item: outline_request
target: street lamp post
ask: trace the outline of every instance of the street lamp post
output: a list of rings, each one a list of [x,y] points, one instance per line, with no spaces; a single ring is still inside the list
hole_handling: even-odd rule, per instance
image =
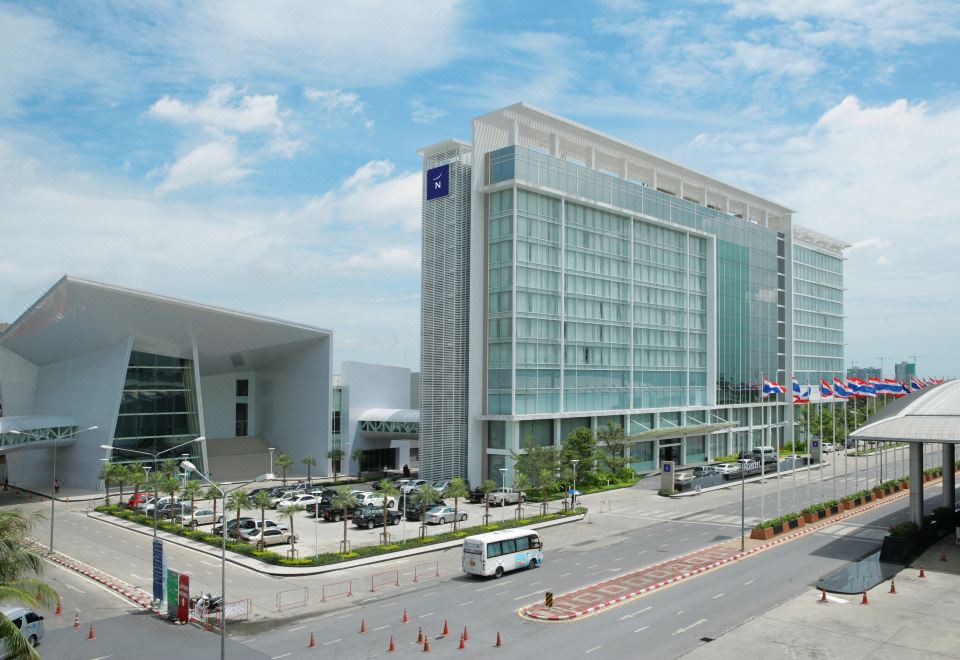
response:
[[[57,477],[56,472],[58,440],[71,437],[83,432],[97,430],[98,426],[95,425],[90,427],[78,430],[66,435],[53,438],[53,463],[52,467],[53,487],[54,492],[51,498],[50,540],[48,550],[49,554],[53,552],[54,541],[55,519],[56,483]],[[24,433],[18,430],[11,430],[10,433],[16,435],[28,435],[35,438],[42,439],[47,439],[34,434]]]
[[[745,459],[741,459],[741,535],[741,552],[745,552],[745,476],[747,460]]]
[[[571,507],[574,511],[576,508],[576,498],[577,490],[576,486],[577,482],[577,467],[580,459],[571,459],[570,461],[573,466],[574,473],[573,486],[573,492],[571,495]]]
[[[268,448],[270,455],[270,459],[269,474],[273,476],[274,470],[274,457],[275,447],[270,447]]]
[[[507,468],[499,468],[499,472],[501,473],[501,484],[503,489],[505,490],[505,475],[507,471]],[[501,522],[504,523],[504,514],[505,504],[501,502]]]

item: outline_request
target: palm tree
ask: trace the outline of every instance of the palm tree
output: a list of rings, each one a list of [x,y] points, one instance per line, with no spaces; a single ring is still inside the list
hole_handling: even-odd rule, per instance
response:
[[[222,496],[222,484],[217,483],[208,487],[205,494],[205,498],[213,501],[213,512],[214,520],[217,521],[217,502]],[[224,515],[225,517],[226,511],[225,510]]]
[[[105,502],[107,506],[110,506],[110,484],[114,479],[116,472],[114,464],[108,463],[103,463],[99,472],[98,478],[104,482],[105,494]]]
[[[420,536],[424,537],[426,533],[425,513],[430,506],[438,501],[440,497],[430,484],[422,484],[410,494],[411,501],[416,505],[421,507],[421,523]]]
[[[311,455],[307,455],[302,459],[302,463],[307,467],[307,482],[311,484],[312,467],[316,465],[317,461],[315,457]]]
[[[265,529],[265,509],[272,507],[272,499],[268,491],[260,491],[254,495],[251,501],[252,506],[260,509],[261,515],[261,530]]]
[[[282,453],[277,456],[275,463],[281,468],[283,485],[285,488],[287,480],[287,469],[293,464],[293,460],[289,455]]]
[[[334,474],[335,484],[337,481],[337,477],[344,455],[343,449],[331,449],[327,455],[328,459],[331,460]]]
[[[128,465],[124,464],[115,464],[113,467],[113,480],[117,482],[119,487],[119,494],[118,496],[121,509],[124,505],[124,483],[128,482],[133,478]]]
[[[355,505],[357,501],[355,497],[351,494],[351,489],[346,486],[340,486],[335,489],[335,493],[331,501],[331,508],[336,509],[342,509],[343,525],[343,539],[341,543],[341,553],[347,553],[349,549],[347,538],[348,526],[348,512],[349,508]]]
[[[242,510],[249,509],[251,505],[248,495],[244,491],[237,490],[230,493],[226,506],[229,510],[236,510],[236,526],[234,532],[235,538],[240,538],[239,534],[240,530],[239,525]],[[226,519],[223,524],[226,526]]]
[[[293,504],[285,508],[283,514],[289,517],[290,525],[289,524],[291,534],[290,538],[291,556],[295,550],[295,541],[294,518],[295,514],[305,511],[305,507],[300,504]]]
[[[484,525],[488,525],[490,516],[489,513],[489,500],[488,495],[497,488],[497,484],[492,479],[486,479],[481,484],[480,488],[484,496]]]
[[[127,465],[130,472],[129,480],[132,482],[135,488],[134,500],[136,500],[140,491],[140,486],[144,483],[146,476],[142,463],[137,462]]]
[[[178,461],[174,459],[167,459],[162,461],[160,468],[160,472],[167,476],[172,476],[176,474],[178,470]]]
[[[522,516],[523,490],[528,487],[529,482],[526,476],[520,472],[515,472],[512,487],[517,496],[517,502],[516,519],[520,520]]]
[[[458,501],[460,497],[469,497],[469,491],[466,482],[461,478],[454,478],[447,487],[444,492],[444,496],[454,498],[454,517],[453,528],[455,532],[458,528],[459,519],[458,514]]]
[[[382,544],[387,546],[388,538],[387,526],[388,524],[388,510],[387,503],[389,498],[398,496],[400,492],[397,486],[391,481],[384,479],[381,482],[380,493],[383,497],[383,531]]]
[[[38,513],[28,514],[15,509],[0,512],[0,601],[18,603],[36,608],[43,606],[51,608],[60,601],[59,594],[50,586],[41,580],[44,564],[42,558],[29,549],[29,534],[32,526],[43,517]],[[9,619],[0,614],[0,645],[11,657],[34,660],[41,660],[31,643]]]
[[[358,478],[362,478],[362,463],[364,459],[366,453],[363,449],[358,447],[353,450],[352,454],[352,458],[356,461],[358,468]]]
[[[190,503],[190,507],[191,515],[194,511],[195,507],[195,500],[202,498],[204,492],[200,482],[195,479],[189,479],[182,491],[182,495],[184,499],[189,499]],[[190,525],[193,528],[197,527],[199,523],[194,519],[192,519]]]

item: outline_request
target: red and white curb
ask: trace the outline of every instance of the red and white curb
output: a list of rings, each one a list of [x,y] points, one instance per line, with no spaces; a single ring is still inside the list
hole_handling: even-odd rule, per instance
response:
[[[906,496],[907,491],[903,491],[903,495],[899,494],[876,501],[866,506],[862,506],[817,522],[789,534],[783,535],[742,553],[739,552],[729,557],[681,574],[668,579],[590,607],[584,610],[568,611],[568,614],[541,614],[534,608],[541,608],[540,604],[522,608],[519,612],[526,618],[542,621],[567,621],[582,617],[622,602],[695,576],[713,569],[753,555],[792,539],[815,532],[836,522],[873,509]],[[643,570],[654,569],[665,564],[676,562],[690,556],[722,546],[722,543],[691,552],[649,567]],[[555,597],[555,601],[560,599],[576,591]],[[612,582],[619,578],[613,578],[603,582]]]
[[[45,555],[44,558],[65,568],[80,574],[98,583],[125,598],[132,603],[142,608],[154,612],[158,612],[153,607],[150,595],[116,578],[74,559],[58,553]]]

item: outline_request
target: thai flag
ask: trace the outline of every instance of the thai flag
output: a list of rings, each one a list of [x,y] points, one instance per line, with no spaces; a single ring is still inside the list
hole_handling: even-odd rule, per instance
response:
[[[794,375],[792,378],[792,392],[795,397],[799,397],[801,394],[801,389],[799,383]]]
[[[854,397],[854,393],[848,389],[845,383],[838,378],[833,378],[833,388],[834,396],[841,398],[850,398]]]
[[[873,398],[876,398],[877,394],[877,391],[875,387],[872,383],[862,381],[858,379],[858,393],[862,396]]]
[[[876,377],[872,377],[868,379],[868,383],[873,387],[876,393],[884,393],[888,392],[886,383],[881,379]]]
[[[820,394],[821,398],[829,398],[833,396],[833,393],[830,384],[825,380],[821,378],[820,385]]]
[[[809,385],[804,392],[798,394],[794,394],[793,399],[794,404],[810,404],[810,397],[812,388]]]
[[[922,382],[915,378],[913,378],[910,384],[913,391],[919,390],[924,388],[925,386]]]
[[[774,381],[764,379],[762,387],[762,396],[765,397],[771,395],[785,394],[785,388]]]

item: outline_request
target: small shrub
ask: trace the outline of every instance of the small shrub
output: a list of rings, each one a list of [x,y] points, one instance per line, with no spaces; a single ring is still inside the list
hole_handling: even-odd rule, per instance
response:
[[[673,490],[666,488],[662,488],[658,490],[658,495],[668,497],[679,492],[678,490],[673,489]]]
[[[908,538],[916,534],[920,528],[914,521],[904,521],[902,522],[893,524],[889,527],[889,531],[892,536],[899,538]]]

